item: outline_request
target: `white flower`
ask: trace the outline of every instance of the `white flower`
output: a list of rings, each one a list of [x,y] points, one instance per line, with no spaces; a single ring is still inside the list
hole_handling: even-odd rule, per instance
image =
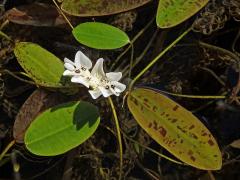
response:
[[[123,84],[118,82],[121,78],[122,77],[122,73],[120,72],[114,72],[106,73],[105,75],[103,68],[103,63],[104,59],[102,58],[101,58],[97,60],[97,61],[91,72],[91,74],[89,84],[90,89],[89,92],[94,100],[95,99],[96,99],[101,95],[105,96],[103,97],[108,97],[114,94],[114,95],[119,96],[121,92],[122,92],[126,89],[126,85]]]
[[[92,66],[92,64],[91,60],[80,51],[79,50],[76,54],[74,62],[73,62],[67,58],[64,59],[64,66],[66,69],[63,74],[65,76],[72,76],[71,81],[75,83],[79,83],[84,85],[85,86],[90,89],[89,92],[91,95],[93,99],[97,99],[99,96],[103,95],[104,97],[108,97],[114,94],[114,95],[119,96],[121,92],[122,92],[126,89],[126,85],[123,84],[117,81],[121,80],[122,74],[121,72],[115,72],[105,73],[103,69],[103,63],[104,59],[102,58],[98,59],[90,74],[89,68],[90,70]]]
[[[78,51],[75,56],[75,58],[74,62],[73,62],[67,58],[64,58],[64,66],[66,69],[63,74],[65,76],[72,76],[71,81],[75,83],[80,83],[87,87],[89,87],[89,78],[90,74],[89,69],[91,69],[92,65],[92,63],[90,59],[80,51]]]

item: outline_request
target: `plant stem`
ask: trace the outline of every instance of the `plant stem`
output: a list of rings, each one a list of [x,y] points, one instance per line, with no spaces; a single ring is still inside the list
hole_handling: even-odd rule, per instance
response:
[[[133,66],[134,50],[134,47],[132,43],[131,44],[131,56],[129,70],[129,75],[128,73],[129,80],[131,78],[131,74]]]
[[[201,41],[199,41],[199,43],[200,45],[210,49],[214,49],[213,50],[222,52],[228,55],[233,58],[238,60],[239,62],[240,60],[240,58],[235,54],[230,51],[220,47],[209,44]]]
[[[144,57],[151,46],[156,36],[157,36],[158,30],[156,31],[155,32],[148,43],[145,48],[139,56],[137,57],[132,66],[134,66],[131,68],[134,68],[143,58]],[[128,66],[125,66],[122,71],[123,73],[123,77],[127,76],[126,75],[126,71],[128,70]]]
[[[117,137],[119,146],[119,155],[120,161],[119,170],[120,168],[119,176],[119,180],[123,179],[122,178],[122,174],[123,162],[123,151],[122,144],[121,133],[118,119],[117,114],[115,108],[115,107],[111,98],[112,97],[108,97],[108,100],[112,109],[112,111],[114,118],[116,129],[117,133]]]
[[[71,23],[67,17],[66,16],[58,5],[56,1],[54,0],[53,1],[58,10],[61,14],[65,20],[69,25],[71,28],[72,29],[74,29],[73,25]]]
[[[110,70],[113,70],[115,65],[116,65],[121,58],[126,54],[131,47],[134,42],[142,35],[145,31],[146,30],[148,29],[155,19],[155,17],[150,21],[149,22],[143,29],[138,32],[136,36],[134,36],[134,37],[131,41],[127,48],[120,54],[112,64],[112,67],[111,65]]]
[[[130,92],[132,88],[132,87],[137,80],[151,67],[153,66],[151,65],[154,65],[157,61],[158,60],[176,44],[187,34],[191,31],[192,27],[191,27],[185,31],[174,41],[168,46],[156,57],[141,71],[138,75],[134,78],[129,87]]]
[[[14,41],[10,38],[12,37],[10,37],[6,34],[4,32],[0,31],[0,36],[10,41]]]
[[[8,74],[17,79],[21,81],[29,84],[36,85],[33,81],[27,80],[22,78],[15,74],[18,74],[13,72],[12,72],[6,69],[2,70],[0,70],[0,74]],[[20,73],[20,74],[24,75],[21,73]],[[29,77],[28,75],[27,77]]]
[[[212,180],[216,180],[212,172],[211,171],[207,171],[208,173],[209,179]]]
[[[15,140],[12,140],[6,147],[0,155],[0,162],[2,159],[11,147],[15,144]]]
[[[9,20],[5,20],[0,26],[0,30],[2,31],[4,27],[8,25],[9,24]]]
[[[228,93],[226,93],[219,95],[195,95],[179,94],[173,93],[161,90],[157,90],[160,92],[164,94],[170,95],[178,97],[188,98],[197,99],[224,99],[228,96],[225,95]]]

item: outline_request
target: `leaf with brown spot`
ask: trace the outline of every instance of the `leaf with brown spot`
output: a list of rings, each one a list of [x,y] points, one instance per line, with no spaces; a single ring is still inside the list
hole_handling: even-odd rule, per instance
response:
[[[24,139],[25,132],[28,127],[31,123],[40,113],[49,108],[53,106],[57,105],[66,101],[66,98],[58,93],[54,92],[50,92],[42,89],[37,89],[31,94],[22,106],[17,115],[14,124],[13,131],[13,135],[15,139],[18,143],[23,143]]]
[[[151,1],[152,0],[63,0],[62,4],[61,5],[61,9],[65,12],[71,15],[76,16],[86,17],[95,16],[101,16],[114,14],[131,10],[141,6]]]
[[[62,61],[57,57],[53,54],[48,51],[37,44],[29,42],[19,42],[15,44],[14,53],[18,61],[21,66],[26,72],[30,78],[34,80],[36,84],[40,86],[58,88],[63,87],[70,86],[70,84],[67,85],[67,83],[66,78],[63,78],[64,66]]]
[[[217,142],[207,128],[202,124],[200,120],[196,118],[193,114],[177,103],[153,89],[141,88],[137,88],[130,93],[127,100],[129,109],[141,127],[158,143],[182,161],[194,167],[205,170],[217,170],[221,168],[222,164],[222,157]],[[204,136],[203,134],[208,134]]]
[[[173,27],[183,22],[192,16],[196,13],[207,4],[209,0],[160,0],[159,2],[156,19],[157,25],[161,28],[168,28]]]

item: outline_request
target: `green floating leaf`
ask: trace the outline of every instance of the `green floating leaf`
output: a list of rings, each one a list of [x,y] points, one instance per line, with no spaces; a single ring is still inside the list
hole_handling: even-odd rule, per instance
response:
[[[24,141],[25,132],[34,119],[42,112],[45,110],[62,103],[64,102],[68,102],[67,98],[65,97],[61,94],[60,93],[47,91],[43,89],[38,88],[30,95],[24,103],[19,110],[14,122],[13,131],[13,136],[17,143],[23,143]]]
[[[62,104],[58,106],[49,109],[44,112],[35,119],[30,126],[26,132],[24,141],[26,146],[28,150],[34,154],[44,156],[52,156],[62,154],[79,145],[88,139],[96,130],[100,122],[99,113],[97,107],[87,102],[81,101],[79,102],[73,102]]]
[[[192,16],[196,13],[207,4],[209,0],[160,0],[159,3],[158,7],[156,20],[157,24],[160,28],[168,28],[173,27],[183,22]]]
[[[63,0],[61,7],[62,10],[71,15],[84,17],[88,16],[100,16],[109,15],[122,12],[131,10],[141,6],[151,1],[149,0],[103,0]]]
[[[144,130],[158,143],[165,148],[174,155],[181,160],[186,163],[197,168],[207,170],[217,170],[221,168],[222,164],[222,156],[216,141],[212,135],[206,127],[190,112],[172,100],[154,90],[143,88],[139,88],[132,91],[128,97],[128,106],[131,112],[137,121]]]
[[[38,45],[33,43],[27,42],[21,42],[16,44],[14,51],[15,55],[16,56],[19,63],[26,72],[38,85],[48,87],[60,87],[64,85],[61,82],[62,75],[64,71],[64,69],[63,62],[54,55],[45,49]]]
[[[129,43],[130,41],[126,33],[115,27],[107,24],[96,22],[87,22],[81,24],[74,28],[72,32],[76,40],[81,43],[89,47],[99,49],[114,49],[119,48]]]

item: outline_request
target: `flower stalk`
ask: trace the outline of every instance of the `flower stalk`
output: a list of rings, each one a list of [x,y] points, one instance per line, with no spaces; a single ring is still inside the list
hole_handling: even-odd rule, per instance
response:
[[[116,112],[115,107],[111,98],[112,97],[108,97],[108,99],[110,106],[111,106],[113,115],[116,128],[117,133],[117,137],[119,146],[119,157],[120,161],[119,168],[119,180],[123,179],[122,178],[123,161],[123,151],[122,144],[121,133],[119,123],[118,117]]]

